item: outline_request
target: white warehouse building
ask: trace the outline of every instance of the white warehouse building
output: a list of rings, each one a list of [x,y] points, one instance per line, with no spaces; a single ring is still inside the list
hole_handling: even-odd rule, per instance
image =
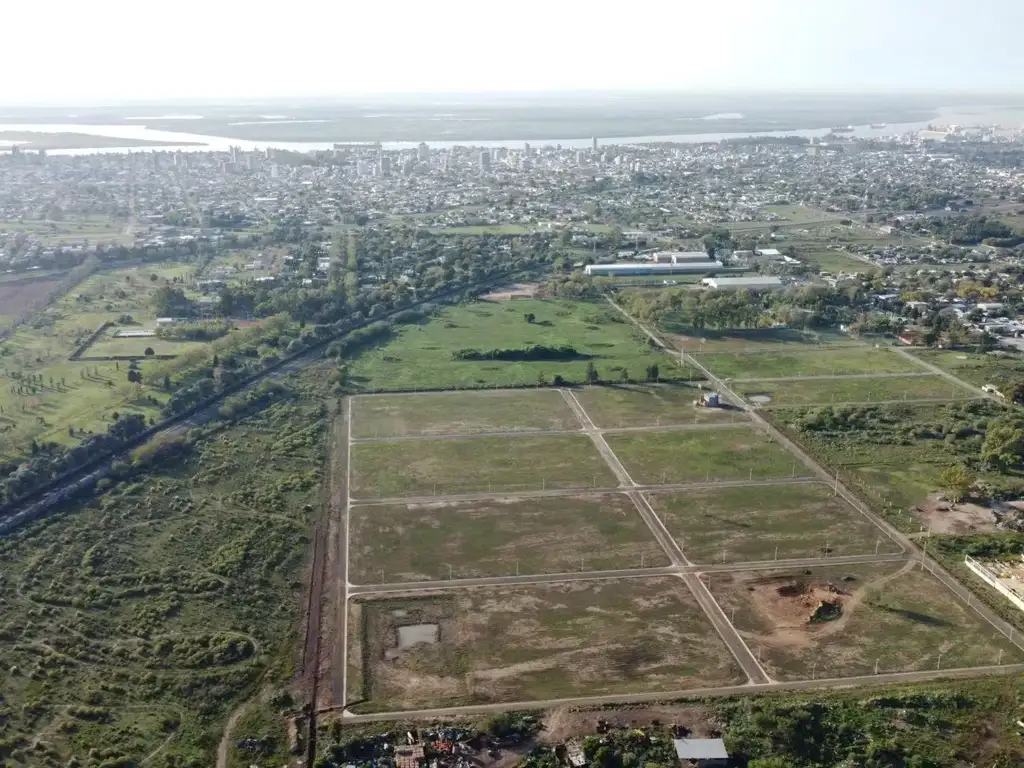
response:
[[[705,251],[659,251],[651,254],[651,261],[658,263],[671,263],[676,264],[680,263],[697,262],[709,263],[713,260]]]
[[[592,276],[631,276],[652,275],[697,274],[711,272],[721,269],[725,266],[719,261],[709,261],[705,257],[705,261],[695,262],[657,263],[634,263],[594,264],[585,266],[585,274]]]
[[[716,277],[706,278],[701,281],[704,286],[713,289],[737,289],[760,290],[776,289],[784,287],[784,283],[780,278],[771,276],[750,276],[748,277]]]

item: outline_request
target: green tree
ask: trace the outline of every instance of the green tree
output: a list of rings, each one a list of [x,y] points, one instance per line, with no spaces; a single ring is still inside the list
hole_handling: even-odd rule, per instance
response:
[[[629,379],[629,373],[626,368],[622,368],[620,372],[620,379],[622,383],[628,383]]]
[[[940,475],[940,481],[950,500],[954,503],[958,503],[965,498],[973,486],[977,478],[973,472],[963,465],[953,465],[942,471]]]
[[[1014,414],[1010,414],[993,420],[989,425],[981,451],[981,458],[987,464],[1002,469],[1010,469],[1020,465],[1024,456],[1024,417]]]
[[[599,380],[599,375],[593,361],[588,361],[585,375],[585,379],[588,384],[596,384]]]

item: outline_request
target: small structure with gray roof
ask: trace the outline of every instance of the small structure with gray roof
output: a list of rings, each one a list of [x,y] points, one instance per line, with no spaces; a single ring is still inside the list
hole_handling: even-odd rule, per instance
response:
[[[723,768],[729,764],[729,758],[722,739],[691,739],[686,738],[673,740],[676,753],[682,766],[696,766],[700,768]]]

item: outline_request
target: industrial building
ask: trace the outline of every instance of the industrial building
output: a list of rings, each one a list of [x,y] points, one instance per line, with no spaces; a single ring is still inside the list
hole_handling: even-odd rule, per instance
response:
[[[657,263],[682,263],[699,262],[708,263],[713,260],[705,251],[660,251],[651,254],[651,261]]]
[[[696,274],[712,272],[724,268],[723,262],[715,261],[709,261],[705,254],[705,260],[698,262],[654,263],[623,263],[586,265],[585,274],[592,276],[628,276],[651,275]]]
[[[716,277],[706,278],[701,281],[704,286],[713,289],[732,289],[765,290],[776,289],[784,287],[784,283],[780,278],[771,276],[750,276],[748,277]]]

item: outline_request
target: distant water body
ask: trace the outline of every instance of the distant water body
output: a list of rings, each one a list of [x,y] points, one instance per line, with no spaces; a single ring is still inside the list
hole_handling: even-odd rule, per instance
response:
[[[183,132],[151,129],[141,125],[119,124],[106,125],[56,123],[52,124],[0,124],[0,131],[19,131],[57,133],[75,133],[125,139],[159,142],[159,146],[91,148],[51,150],[50,155],[81,155],[149,151],[225,152],[234,146],[246,151],[259,151],[272,148],[302,152],[333,149],[334,142],[253,141]],[[599,145],[632,145],[658,143],[704,143],[751,137],[778,138],[788,137],[819,138],[829,134],[829,128],[762,132],[721,132],[598,138]],[[983,124],[996,121],[979,112],[956,114],[954,110],[944,110],[945,114],[931,121],[892,124],[882,127],[860,125],[845,133],[843,137],[874,138],[892,137],[925,129],[931,124]],[[445,149],[455,146],[497,148],[521,148],[527,143],[535,147],[560,145],[564,148],[588,148],[592,146],[593,137],[564,139],[427,141],[432,149]],[[398,150],[416,148],[419,141],[392,141],[380,143],[385,150]],[[735,119],[734,113],[704,117],[708,122]],[[267,115],[265,122],[292,122],[285,116]],[[1024,120],[1018,112],[1016,127]],[[184,121],[198,116],[177,116]],[[974,119],[955,119],[968,116]]]

